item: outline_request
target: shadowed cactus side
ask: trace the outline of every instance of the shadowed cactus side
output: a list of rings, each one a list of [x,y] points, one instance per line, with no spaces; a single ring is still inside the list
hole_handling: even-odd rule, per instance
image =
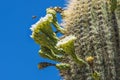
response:
[[[39,52],[40,55],[45,58],[59,62],[59,64],[55,64],[44,62],[39,63],[38,67],[41,69],[48,66],[54,66],[61,71],[59,72],[64,79],[65,80],[120,80],[120,0],[69,0],[67,6],[66,10],[62,10],[62,9],[56,7],[54,8],[48,8],[47,11],[47,15],[41,19],[31,28],[32,32],[31,38],[32,37],[35,41],[36,43],[40,44],[41,48]],[[63,17],[63,23],[64,28],[60,27],[58,23],[56,15],[57,13],[61,13]],[[63,37],[59,38],[57,37],[55,32],[52,29],[51,25],[52,25],[60,32],[64,35]]]

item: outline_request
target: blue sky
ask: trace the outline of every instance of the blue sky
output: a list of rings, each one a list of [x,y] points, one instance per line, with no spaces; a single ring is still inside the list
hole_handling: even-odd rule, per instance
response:
[[[60,80],[59,71],[54,67],[49,67],[43,70],[38,70],[37,65],[39,62],[46,61],[53,62],[42,58],[38,55],[39,45],[36,44],[29,36],[31,33],[30,29],[29,29],[31,25],[35,23],[40,17],[44,17],[46,12],[45,9],[51,6],[59,6],[63,7],[65,2],[65,0],[1,0],[0,3],[0,80]],[[37,15],[38,16],[37,18],[33,20],[32,17],[33,15]]]

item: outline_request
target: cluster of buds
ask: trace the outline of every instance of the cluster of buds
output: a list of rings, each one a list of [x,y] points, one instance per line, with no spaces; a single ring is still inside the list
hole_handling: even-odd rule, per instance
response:
[[[56,33],[52,30],[52,26],[54,26],[57,30],[63,34],[65,33],[65,30],[59,25],[57,20],[56,17],[57,12],[55,10],[57,9],[48,8],[47,10],[47,14],[46,16],[42,18],[30,28],[32,32],[31,38],[33,38],[37,44],[38,43],[41,47],[41,49],[39,51],[40,56],[44,57],[45,58],[49,58],[47,59],[53,60],[59,62],[61,62],[64,58],[64,56],[63,56],[65,52],[64,53],[63,49],[57,47],[56,44],[57,44],[59,40],[57,36],[56,37]],[[67,63],[65,64],[66,63],[56,64],[56,65],[51,63],[43,62],[42,62],[38,64],[39,69],[42,69],[48,66],[55,66],[59,69],[68,68],[69,65]]]
[[[44,57],[42,58],[47,58],[51,60],[53,60],[61,63],[57,64],[55,64],[44,62],[39,63],[38,67],[40,68],[38,69],[42,69],[48,66],[55,66],[60,70],[69,68],[71,66],[67,63],[62,63],[62,61],[66,59],[66,58],[65,54],[66,55],[70,56],[75,62],[81,65],[85,64],[85,65],[89,66],[87,62],[82,59],[81,59],[75,54],[74,43],[75,39],[76,41],[76,37],[73,35],[66,36],[66,37],[61,39],[61,38],[59,39],[56,35],[56,33],[52,30],[52,26],[54,26],[60,33],[65,34],[66,32],[66,30],[59,25],[57,19],[56,15],[58,11],[59,13],[63,10],[60,8],[54,7],[56,8],[48,8],[47,11],[47,15],[39,20],[36,24],[32,25],[32,27],[30,28],[32,32],[32,35],[31,36],[35,41],[37,43],[41,46],[41,49],[39,51],[40,56]]]

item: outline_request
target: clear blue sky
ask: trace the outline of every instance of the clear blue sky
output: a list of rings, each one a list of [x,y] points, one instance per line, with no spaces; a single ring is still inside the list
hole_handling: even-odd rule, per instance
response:
[[[38,55],[39,45],[36,44],[29,36],[31,33],[30,29],[29,29],[31,25],[35,23],[40,17],[44,17],[46,8],[50,7],[51,6],[64,6],[65,0],[1,0],[0,3],[0,80],[60,80],[59,71],[54,67],[49,67],[43,70],[38,70],[37,65],[39,62],[44,61],[49,61],[47,60],[42,58]],[[37,15],[38,17],[38,18],[33,20],[32,17],[33,15]],[[50,60],[49,62],[51,62]]]

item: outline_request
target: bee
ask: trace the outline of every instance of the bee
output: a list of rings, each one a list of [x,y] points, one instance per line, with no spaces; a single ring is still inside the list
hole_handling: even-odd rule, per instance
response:
[[[32,20],[33,19],[37,18],[37,16],[32,16]]]

